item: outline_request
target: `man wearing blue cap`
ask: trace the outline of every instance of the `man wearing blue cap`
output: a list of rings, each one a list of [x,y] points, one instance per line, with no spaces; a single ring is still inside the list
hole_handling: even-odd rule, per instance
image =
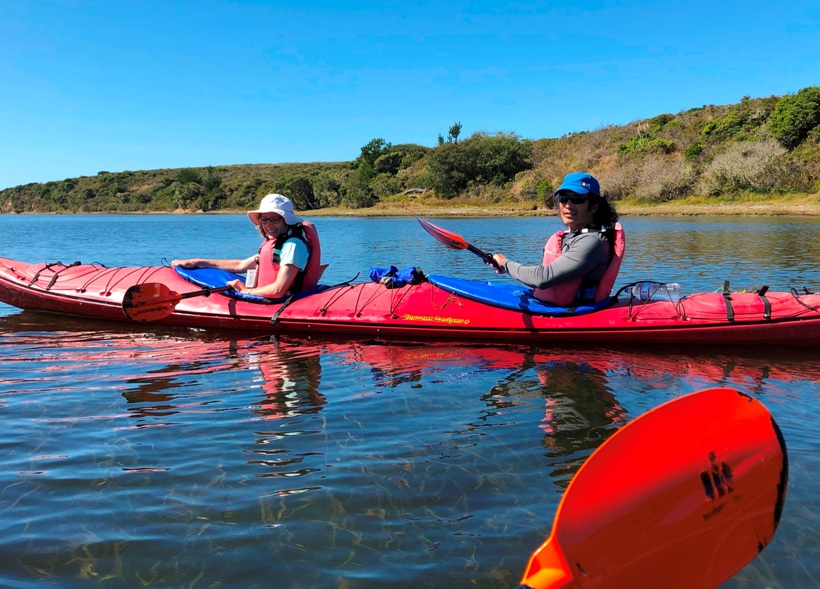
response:
[[[567,175],[559,188],[553,195],[553,203],[567,229],[552,236],[545,246],[542,265],[525,266],[510,260],[504,254],[496,254],[492,257],[501,269],[517,280],[535,289],[535,297],[551,304],[565,306],[598,302],[608,298],[618,272],[624,249],[623,233],[615,209],[601,193],[599,183],[590,173],[576,172]]]

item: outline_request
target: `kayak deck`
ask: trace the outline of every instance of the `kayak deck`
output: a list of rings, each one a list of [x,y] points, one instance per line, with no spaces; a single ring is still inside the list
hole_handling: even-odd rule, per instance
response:
[[[281,301],[242,300],[219,293],[182,299],[163,323],[171,325],[255,330],[273,333],[318,334],[342,334],[451,341],[674,343],[820,345],[820,294],[791,292],[745,293],[700,293],[687,296],[678,301],[639,301],[624,296],[590,312],[541,314],[519,308],[506,308],[469,297],[462,288],[494,288],[488,283],[432,276],[430,281],[391,289],[372,281],[326,287],[297,299]],[[0,258],[0,301],[24,309],[46,311],[125,322],[122,303],[125,291],[133,285],[157,282],[180,294],[197,292],[201,287],[180,277],[171,267],[108,267],[82,264],[31,264]],[[520,297],[522,288],[505,284],[501,285]],[[448,281],[459,283],[461,290],[448,287]]]

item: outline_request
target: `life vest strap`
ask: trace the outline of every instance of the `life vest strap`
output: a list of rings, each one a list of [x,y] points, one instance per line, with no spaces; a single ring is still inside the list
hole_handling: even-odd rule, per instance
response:
[[[726,309],[727,321],[734,321],[735,317],[733,307],[731,303],[731,293],[729,289],[729,281],[725,281],[723,286],[723,290],[722,292]]]
[[[764,307],[764,318],[768,320],[771,319],[771,303],[765,295],[769,288],[768,285],[764,285],[761,289],[758,290],[756,294],[758,295],[763,303]]]

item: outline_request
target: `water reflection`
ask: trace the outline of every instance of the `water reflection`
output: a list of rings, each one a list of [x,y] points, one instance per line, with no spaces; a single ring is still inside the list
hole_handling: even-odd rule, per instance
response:
[[[264,419],[275,419],[307,413],[317,413],[328,401],[320,391],[322,369],[321,364],[322,348],[318,346],[304,345],[291,345],[275,340],[251,347],[246,353],[248,365],[258,370],[264,397],[250,409]]]
[[[537,426],[542,432],[546,455],[553,458],[575,457],[567,461],[557,460],[553,477],[558,481],[567,481],[589,452],[595,448],[626,419],[626,412],[610,388],[606,371],[593,366],[572,354],[550,354],[535,350],[515,351],[505,351],[504,362],[510,366],[516,366],[515,370],[501,380],[484,398],[499,410],[507,409],[521,398],[540,398],[543,404],[543,416]],[[493,362],[498,365],[497,356]]]
[[[62,581],[79,577],[77,555],[86,555],[85,570],[98,579],[116,569],[118,584],[153,578],[163,586],[216,585],[244,574],[248,585],[262,585],[273,576],[307,587],[350,586],[434,587],[433,569],[455,586],[512,587],[530,551],[543,540],[563,488],[586,457],[620,425],[664,401],[707,386],[727,385],[765,398],[795,448],[795,465],[813,465],[816,444],[811,426],[820,366],[815,352],[765,350],[637,349],[417,344],[287,338],[165,329],[151,331],[23,313],[0,319],[0,404],[4,417],[2,501],[0,521],[9,532],[0,559],[16,558],[28,570],[42,570]],[[811,544],[813,485],[808,476],[790,490],[790,502],[778,538]],[[255,564],[264,558],[267,566],[259,573]]]

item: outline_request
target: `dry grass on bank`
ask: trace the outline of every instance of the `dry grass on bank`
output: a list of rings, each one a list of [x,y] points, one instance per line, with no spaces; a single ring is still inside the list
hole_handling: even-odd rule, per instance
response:
[[[796,197],[728,199],[713,199],[697,197],[666,203],[646,203],[628,200],[616,202],[618,213],[625,216],[820,216],[820,194]],[[399,202],[381,203],[375,207],[358,209],[329,208],[307,212],[307,216],[402,217],[410,215],[408,208],[416,215],[438,217],[488,217],[545,216],[556,215],[554,210],[533,202],[506,202],[493,204],[454,200],[417,200],[409,199],[403,203]]]

